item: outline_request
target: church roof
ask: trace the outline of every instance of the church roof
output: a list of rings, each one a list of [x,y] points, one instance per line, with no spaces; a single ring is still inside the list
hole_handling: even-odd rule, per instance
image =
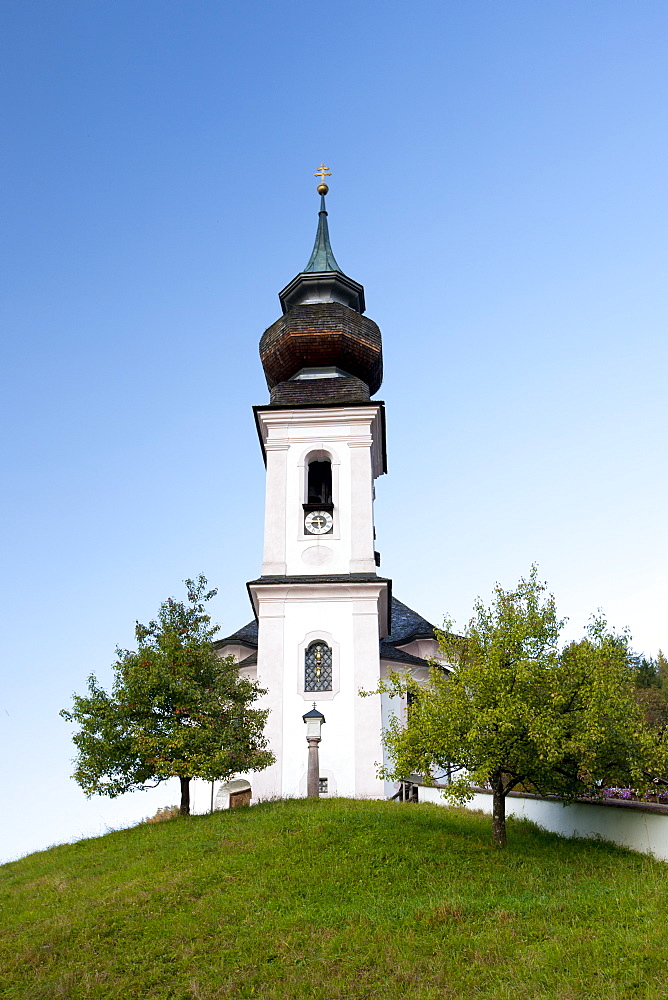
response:
[[[330,242],[325,201],[325,195],[321,193],[321,204],[317,232],[312,253],[303,273],[327,272],[341,270],[334,256]]]
[[[380,641],[380,658],[422,665],[427,665],[426,660],[395,648],[417,639],[423,638],[434,639],[434,627],[424,618],[394,597],[391,598],[391,633]],[[231,635],[214,643],[215,648],[221,648],[226,645],[236,644],[245,645],[257,649],[258,643],[258,622],[254,619]],[[257,654],[253,653],[239,664],[249,666],[257,662]],[[333,577],[323,579],[339,579]]]
[[[257,648],[258,644],[258,625],[257,620],[253,620],[228,637],[214,642],[214,647],[219,648],[225,645],[237,643]]]
[[[246,667],[250,666],[257,665],[257,652],[254,652],[242,660],[238,663],[238,667]]]
[[[392,645],[386,640],[380,640],[380,656],[381,660],[389,660],[400,663],[416,665],[427,667],[430,665],[428,661],[422,658],[397,648]]]
[[[361,314],[365,312],[364,287],[343,272],[337,262],[332,249],[329,234],[325,196],[329,190],[327,184],[322,184],[317,187],[321,197],[317,230],[312,252],[306,267],[278,294],[284,314],[301,303],[308,303],[337,301]]]
[[[384,641],[394,646],[403,645],[417,639],[435,639],[434,626],[412,609],[393,597],[391,611],[391,632]]]
[[[247,583],[247,587],[254,585],[267,584],[271,585],[278,584],[316,584],[343,583],[386,583],[391,585],[391,580],[373,573],[362,573],[281,575],[264,575]]]

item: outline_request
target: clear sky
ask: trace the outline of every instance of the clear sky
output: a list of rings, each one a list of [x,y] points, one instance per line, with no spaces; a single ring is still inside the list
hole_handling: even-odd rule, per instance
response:
[[[2,260],[0,298],[3,363],[2,612],[3,858],[136,820],[178,799],[175,788],[88,803],[71,780],[71,730],[57,715],[93,671],[108,685],[115,646],[132,646],[134,620],[147,621],[167,595],[183,596],[183,578],[203,572],[219,591],[214,612],[226,636],[252,617],[244,583],[260,572],[264,472],[250,407],[268,399],[257,352],[260,334],[280,313],[277,292],[307,263],[318,218],[314,171],[323,159],[333,170],[328,207],[333,248],[342,269],[365,285],[368,314],[383,331],[390,474],[377,484],[376,519],[383,574],[393,578],[395,595],[438,624],[447,612],[463,624],[477,595],[488,597],[495,580],[510,587],[536,560],[575,636],[598,606],[650,656],[667,645],[666,420],[668,5],[662,0],[475,0],[339,0],[338,4],[217,0],[8,0],[0,6]]]

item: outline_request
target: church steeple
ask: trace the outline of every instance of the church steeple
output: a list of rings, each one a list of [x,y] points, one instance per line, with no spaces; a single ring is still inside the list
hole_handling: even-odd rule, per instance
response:
[[[364,288],[341,271],[331,248],[325,203],[328,187],[323,178],[330,175],[324,164],[317,173],[321,182],[318,186],[321,203],[315,243],[307,266],[279,294],[284,315],[265,331],[260,341],[260,354],[271,397],[271,405],[285,406],[321,404],[346,405],[369,402],[370,396],[377,392],[382,380],[382,347],[380,329],[365,315]]]
[[[321,203],[317,233],[312,253],[303,273],[325,272],[332,271],[341,271],[334,256],[330,242],[327,218],[328,214],[326,210],[325,198],[328,188],[326,184],[320,184],[319,190],[325,188],[321,195]]]
[[[329,234],[325,197],[329,190],[328,186],[324,181],[324,176],[331,176],[324,163],[315,174],[322,180],[317,189],[321,198],[318,225],[314,246],[307,266],[278,294],[284,314],[295,306],[323,302],[338,302],[360,313],[365,311],[364,291],[363,286],[343,273],[333,254]]]
[[[255,797],[302,796],[308,788],[303,730],[294,727],[312,701],[327,702],[328,733],[320,759],[319,783],[328,793],[380,799],[385,792],[373,762],[383,760],[381,695],[361,699],[359,690],[374,691],[381,675],[380,642],[390,631],[391,581],[379,576],[373,519],[374,481],[386,471],[384,403],[370,399],[382,381],[382,342],[379,327],[364,314],[363,287],[341,272],[330,245],[325,204],[327,168],[318,170],[321,205],[314,250],[305,269],[280,293],[283,313],[261,336],[260,356],[270,393],[270,402],[253,408],[266,466],[264,549],[261,576],[247,584],[257,621],[257,661],[244,653],[241,663],[262,681],[269,713],[266,734],[276,762],[252,780]]]

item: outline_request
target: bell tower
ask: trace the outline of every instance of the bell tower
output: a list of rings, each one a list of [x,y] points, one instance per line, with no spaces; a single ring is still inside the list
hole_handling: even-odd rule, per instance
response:
[[[391,581],[379,576],[373,516],[374,480],[386,471],[384,403],[370,399],[380,388],[382,377],[382,347],[379,327],[365,315],[364,287],[340,270],[331,247],[328,228],[326,166],[318,170],[320,206],[314,249],[305,268],[278,294],[283,315],[267,329],[260,340],[260,355],[270,394],[269,403],[253,408],[266,467],[264,546],[261,576],[247,584],[257,620],[257,678],[268,691],[264,704],[271,709],[266,732],[277,763],[253,777],[255,797],[306,795],[307,758],[303,716],[314,700],[326,717],[320,748],[320,779],[328,795],[383,797],[383,785],[376,775],[376,764],[382,760],[380,696],[360,698],[359,689],[373,690],[380,676],[380,644],[390,631]]]

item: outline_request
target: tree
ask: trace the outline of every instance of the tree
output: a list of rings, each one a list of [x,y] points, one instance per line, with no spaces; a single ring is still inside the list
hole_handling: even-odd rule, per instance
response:
[[[660,649],[656,660],[644,656],[631,658],[636,667],[635,680],[635,698],[641,708],[645,722],[648,726],[661,732],[668,728],[668,662]]]
[[[564,622],[557,617],[554,599],[538,581],[535,565],[528,580],[521,579],[514,590],[506,591],[497,585],[489,608],[479,600],[463,637],[444,631],[439,636],[440,648],[453,669],[449,674],[434,664],[428,686],[422,687],[408,676],[392,673],[379,689],[395,695],[410,695],[406,724],[394,716],[383,736],[394,764],[384,773],[395,781],[415,771],[428,777],[435,768],[455,770],[455,778],[444,791],[447,798],[461,802],[471,798],[473,785],[489,785],[493,794],[493,843],[505,846],[505,798],[513,788],[560,796],[566,801],[597,790],[601,783],[622,783],[645,789],[661,769],[665,755],[657,737],[645,726],[633,695],[633,670],[629,663],[627,636],[611,635],[603,618],[593,618],[584,639],[559,650],[559,638]]]
[[[643,690],[661,687],[661,680],[658,670],[656,661],[650,658],[643,656],[631,657],[631,659],[635,666],[635,677],[634,679],[636,688]]]
[[[207,581],[201,574],[196,581],[186,580],[188,603],[168,599],[161,605],[157,620],[145,625],[136,622],[137,651],[118,649],[111,695],[102,688],[91,673],[86,696],[73,695],[74,707],[59,714],[80,727],[73,737],[78,753],[74,778],[88,796],[101,794],[113,797],[130,790],[151,787],[171,777],[179,776],[181,787],[181,814],[190,814],[190,779],[227,779],[236,773],[264,769],[274,761],[262,732],[269,711],[251,707],[264,690],[254,681],[240,677],[234,657],[219,658],[211,641],[220,626],[213,626],[204,606],[218,591],[206,591]]]

